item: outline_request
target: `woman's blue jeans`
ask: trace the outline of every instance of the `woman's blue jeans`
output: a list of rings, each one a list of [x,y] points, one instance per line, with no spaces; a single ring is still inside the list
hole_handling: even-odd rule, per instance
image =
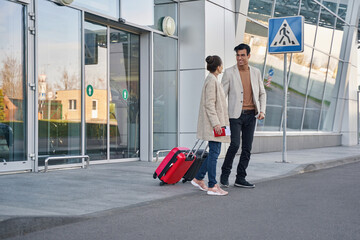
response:
[[[216,183],[217,183],[216,178],[216,170],[217,160],[219,155],[221,151],[221,142],[209,141],[209,152],[208,156],[203,163],[200,168],[199,171],[195,177],[198,180],[203,180],[207,172],[208,174],[208,181],[209,179],[208,186],[209,188],[213,188]]]

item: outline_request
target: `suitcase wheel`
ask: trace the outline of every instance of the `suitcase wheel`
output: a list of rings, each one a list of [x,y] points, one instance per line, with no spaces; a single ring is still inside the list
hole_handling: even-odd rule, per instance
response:
[[[159,185],[161,186],[163,186],[167,183],[163,182],[160,182]]]
[[[186,183],[187,181],[188,180],[184,179],[183,178],[182,183]]]
[[[157,176],[156,172],[154,172],[153,177],[155,180],[157,177]]]

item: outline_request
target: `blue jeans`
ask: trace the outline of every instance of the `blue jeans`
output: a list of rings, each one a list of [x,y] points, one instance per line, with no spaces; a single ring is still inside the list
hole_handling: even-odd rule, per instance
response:
[[[216,179],[216,170],[217,160],[221,150],[221,142],[209,141],[209,152],[208,156],[203,163],[200,168],[199,171],[195,177],[198,180],[203,180],[207,172],[208,174],[208,180],[209,178],[208,187],[212,189],[217,182]]]
[[[237,168],[237,173],[236,180],[239,181],[244,180],[247,175],[246,170],[248,166],[250,159],[251,152],[253,140],[255,127],[256,122],[255,113],[249,114],[243,114],[237,119],[230,119],[231,142],[226,154],[222,167],[221,181],[225,183],[228,179],[231,172],[233,161],[236,154],[240,146],[240,134],[241,132],[242,149],[239,162]]]

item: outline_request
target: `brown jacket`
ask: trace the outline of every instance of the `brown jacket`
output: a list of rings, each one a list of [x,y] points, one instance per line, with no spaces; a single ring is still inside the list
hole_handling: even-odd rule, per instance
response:
[[[225,142],[230,142],[230,136],[215,137],[213,129],[216,125],[225,126],[229,126],[229,121],[228,110],[224,92],[221,84],[213,74],[210,72],[205,81],[202,91],[200,106],[199,111],[197,133],[197,138],[208,141]]]

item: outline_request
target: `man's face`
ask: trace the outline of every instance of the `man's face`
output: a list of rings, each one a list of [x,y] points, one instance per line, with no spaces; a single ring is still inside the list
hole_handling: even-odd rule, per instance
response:
[[[241,49],[243,50],[238,50],[236,53],[236,58],[238,66],[243,66],[248,65],[248,61],[250,57],[250,53],[248,56],[247,53],[246,49]]]

